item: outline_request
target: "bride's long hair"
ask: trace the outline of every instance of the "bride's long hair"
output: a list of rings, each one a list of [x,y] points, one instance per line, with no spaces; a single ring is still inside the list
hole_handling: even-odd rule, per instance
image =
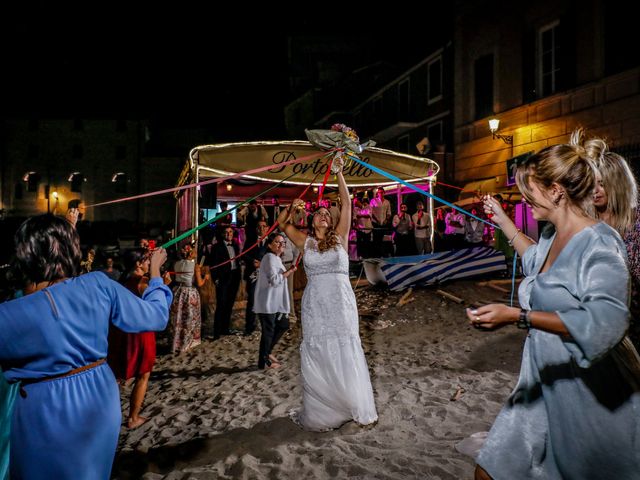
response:
[[[315,227],[312,221],[311,230],[311,235],[317,242],[319,252],[324,252],[337,247],[339,244],[339,237],[337,233],[333,224],[333,219],[329,214],[329,226],[325,234],[324,238],[319,240],[316,235]],[[320,209],[324,209],[328,212],[330,211],[325,207],[321,206],[316,209],[313,213],[314,218]]]

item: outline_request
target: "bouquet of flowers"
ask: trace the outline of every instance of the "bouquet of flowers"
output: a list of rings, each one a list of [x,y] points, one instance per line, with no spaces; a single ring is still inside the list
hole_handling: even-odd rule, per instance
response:
[[[305,130],[305,133],[310,143],[319,148],[326,150],[335,150],[332,165],[331,172],[335,174],[343,168],[345,164],[345,154],[348,156],[356,156],[361,153],[366,149],[375,145],[375,141],[371,140],[361,145],[358,135],[355,130],[343,124],[337,123],[332,126],[330,130]]]

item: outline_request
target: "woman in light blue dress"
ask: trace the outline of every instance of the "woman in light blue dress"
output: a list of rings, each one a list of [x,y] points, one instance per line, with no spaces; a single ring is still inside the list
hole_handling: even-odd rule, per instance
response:
[[[151,281],[141,299],[99,271],[79,276],[80,255],[79,238],[74,228],[67,220],[43,214],[25,221],[16,234],[16,268],[26,282],[26,296],[0,305],[0,365],[8,383],[21,382],[20,393],[15,402],[11,427],[10,472],[13,479],[108,479],[116,449],[121,422],[119,391],[113,374],[105,360],[107,353],[107,338],[110,322],[127,333],[165,329],[172,296],[160,277],[160,267],[166,259],[166,252],[159,248],[151,257]]]
[[[606,146],[602,141],[592,140],[583,144],[577,135],[570,144],[548,147],[519,166],[517,177],[518,184],[536,219],[549,221],[537,245],[512,226],[503,229],[518,252],[523,253],[523,270],[526,276],[519,289],[522,309],[498,305],[489,305],[466,312],[474,328],[492,329],[511,324],[528,329],[518,383],[496,420],[477,459],[476,479],[624,479],[637,478],[640,471],[640,379],[619,354],[629,324],[627,304],[628,282],[625,247],[619,235],[607,224],[594,220],[589,214],[596,177],[593,160]],[[492,200],[488,202],[488,214],[492,209]],[[500,223],[500,214],[492,218]]]

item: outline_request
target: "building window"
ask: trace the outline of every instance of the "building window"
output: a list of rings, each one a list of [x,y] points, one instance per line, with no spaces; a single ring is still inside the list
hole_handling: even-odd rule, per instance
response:
[[[126,132],[127,130],[127,125],[126,120],[122,119],[118,119],[116,122],[116,131],[119,132]]]
[[[538,79],[538,92],[540,92],[540,97],[551,95],[557,91],[560,69],[560,22],[556,21],[541,28],[538,32],[537,50]]]
[[[74,145],[72,151],[72,158],[75,159],[82,159],[83,157],[83,147],[80,145]]]
[[[113,175],[111,180],[114,185],[116,193],[126,193],[127,191],[128,175],[123,172],[118,172]]]
[[[640,49],[631,46],[634,41],[633,33],[637,27],[637,20],[634,15],[630,15],[627,10],[622,8],[615,2],[603,2],[605,27],[604,35],[605,75],[609,76],[640,65]]]
[[[474,82],[475,104],[475,116],[477,120],[493,114],[493,109],[494,71],[494,61],[493,54],[489,54],[476,59],[474,66]]]
[[[399,83],[398,88],[398,111],[399,121],[405,121],[408,119],[410,110],[410,79],[408,78]]]
[[[73,127],[75,131],[83,131],[84,129],[84,123],[82,119],[80,119],[76,118],[75,120],[74,118],[74,127]]]
[[[397,147],[399,152],[405,153],[409,153],[409,145],[410,143],[409,138],[410,140],[409,135],[405,135],[403,136],[398,138],[397,143]]]
[[[428,125],[427,130],[427,136],[432,146],[433,145],[444,144],[443,133],[443,121],[439,121],[432,124]]]
[[[126,147],[124,146],[117,146],[115,155],[117,160],[122,160],[126,158]]]
[[[27,192],[37,192],[39,183],[41,177],[39,173],[34,171],[26,172],[23,177],[23,181],[27,183]]]
[[[442,83],[442,58],[440,56],[428,63],[428,105],[442,99],[443,92]]]
[[[70,182],[71,186],[70,188],[72,192],[82,192],[82,183],[86,180],[84,176],[81,172],[74,172],[69,175],[68,181]]]

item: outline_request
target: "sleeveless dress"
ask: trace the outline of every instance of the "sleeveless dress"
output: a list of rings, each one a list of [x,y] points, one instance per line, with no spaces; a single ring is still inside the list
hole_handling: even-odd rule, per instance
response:
[[[173,267],[177,273],[175,279],[177,283],[173,290],[174,299],[170,311],[170,328],[172,335],[172,352],[177,355],[201,344],[201,308],[200,295],[197,288],[192,286],[195,266],[194,260],[178,260]]]
[[[134,333],[125,332],[114,325],[110,325],[109,332],[109,342],[107,360],[117,380],[127,380],[151,372],[156,360],[156,341],[155,332],[151,331]],[[140,286],[143,276],[132,274],[123,285],[136,296],[141,297]]]
[[[363,426],[375,422],[378,418],[375,406],[369,373],[359,335],[357,304],[348,276],[349,261],[347,253],[342,246],[320,253],[317,248],[317,241],[309,236],[305,243],[304,267],[308,280],[302,299],[301,317],[303,338],[300,348],[303,403],[300,409],[292,413],[292,419],[304,429],[314,431],[324,431],[336,428],[352,419]]]

